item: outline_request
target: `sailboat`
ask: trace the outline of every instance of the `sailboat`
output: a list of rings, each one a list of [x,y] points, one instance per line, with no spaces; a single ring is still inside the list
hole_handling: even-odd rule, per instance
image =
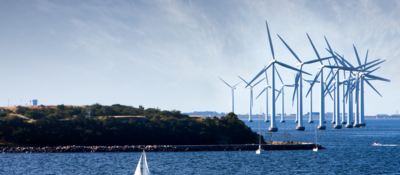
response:
[[[261,126],[261,119],[260,117],[259,124],[259,147],[256,151],[256,154],[262,154],[266,152],[261,148],[261,128],[260,130]]]
[[[143,150],[143,152],[140,158],[134,175],[149,175],[151,174],[148,167],[146,155],[145,150]],[[141,162],[143,156],[143,173],[141,167]]]
[[[314,152],[317,152],[318,151],[317,138],[317,133],[316,124],[315,127],[315,147],[313,149]]]

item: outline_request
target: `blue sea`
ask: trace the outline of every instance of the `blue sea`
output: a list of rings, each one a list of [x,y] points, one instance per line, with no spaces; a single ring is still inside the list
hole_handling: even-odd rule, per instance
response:
[[[335,130],[328,119],[326,131],[317,131],[318,143],[327,149],[316,152],[309,150],[279,151],[269,151],[262,155],[256,155],[254,151],[206,152],[148,152],[147,157],[149,168],[152,174],[400,174],[400,119],[366,119],[367,127]],[[141,153],[21,153],[17,154],[0,154],[0,174],[134,174],[135,169]],[[306,130],[302,132],[296,131],[294,120],[287,120],[284,124],[278,123],[279,132],[272,134],[266,132],[270,123],[261,122],[261,132],[267,140],[282,141],[293,140],[303,142],[315,142],[315,125],[306,123]],[[256,132],[259,128],[259,120],[255,120],[251,123],[245,122]],[[375,141],[384,144],[390,144],[393,146],[371,146]]]

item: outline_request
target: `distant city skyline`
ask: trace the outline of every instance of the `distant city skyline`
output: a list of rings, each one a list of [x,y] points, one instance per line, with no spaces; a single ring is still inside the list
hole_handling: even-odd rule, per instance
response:
[[[2,82],[0,89],[0,106],[29,105],[31,100],[38,99],[38,105],[88,105],[99,103],[103,105],[121,104],[137,107],[142,104],[145,108],[159,108],[163,110],[179,110],[183,112],[206,111],[230,112],[230,93],[219,77],[230,83],[240,82],[238,75],[247,80],[252,78],[271,58],[264,20],[268,20],[277,60],[295,67],[296,60],[280,41],[276,34],[279,34],[304,61],[317,59],[305,33],[309,34],[322,57],[330,55],[325,51],[326,45],[323,37],[326,36],[334,50],[343,55],[353,64],[357,64],[352,45],[356,46],[360,57],[364,58],[368,48],[369,52],[368,60],[381,59],[386,60],[374,74],[391,80],[390,83],[376,81],[371,82],[382,95],[378,95],[369,87],[365,87],[365,115],[388,114],[396,114],[399,107],[400,94],[396,92],[399,86],[400,62],[400,2],[395,0],[379,1],[315,1],[311,0],[299,1],[173,1],[0,1],[0,21],[3,25],[0,29],[0,54]],[[235,90],[235,112],[241,114],[248,113],[249,99],[245,83],[240,83]],[[291,98],[293,91],[288,89],[285,95],[285,114],[295,113],[296,109],[292,104]],[[286,84],[294,83],[293,72],[277,67]],[[253,113],[257,114],[265,108],[265,98],[254,99]],[[317,64],[305,67],[304,70],[312,74],[303,78],[312,79],[318,71]],[[327,96],[325,111],[333,111],[332,100]],[[313,97],[313,112],[319,112],[319,104],[317,97]],[[304,113],[309,112],[308,100],[305,96],[303,105]],[[258,94],[264,87],[254,87],[254,94]],[[278,98],[276,111],[280,111],[280,100]],[[309,85],[304,83],[304,89],[308,89]],[[318,94],[318,89],[314,88],[313,93]]]

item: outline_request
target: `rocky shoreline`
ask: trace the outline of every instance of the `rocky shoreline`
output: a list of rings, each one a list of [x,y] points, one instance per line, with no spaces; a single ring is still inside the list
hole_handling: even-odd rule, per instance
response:
[[[86,153],[93,152],[91,153],[100,152],[141,152],[144,150],[147,152],[174,152],[197,151],[247,151],[254,150],[258,149],[258,145],[254,144],[249,145],[146,145],[136,145],[114,146],[78,146],[72,145],[72,146],[42,147],[0,147],[0,153],[61,153],[88,152]],[[310,150],[316,145],[311,143],[303,143],[299,144],[272,144],[262,145],[263,150]],[[317,145],[319,149],[325,149],[321,145]]]

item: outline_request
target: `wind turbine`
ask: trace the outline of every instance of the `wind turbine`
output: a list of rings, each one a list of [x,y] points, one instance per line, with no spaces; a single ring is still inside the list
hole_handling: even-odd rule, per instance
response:
[[[264,122],[269,122],[268,117],[268,113],[269,115],[268,110],[268,88],[272,88],[271,87],[268,82],[267,73],[266,71],[265,74],[266,78],[265,78],[267,83],[264,87],[264,88],[256,98],[257,100],[258,98],[265,90],[266,94],[266,105],[265,118]]]
[[[285,85],[282,80],[277,69],[275,69],[278,76],[282,84],[281,85],[281,89],[280,89],[278,94],[275,100],[276,101],[281,93],[282,93],[282,98],[281,96],[282,101],[281,99],[282,104],[281,111],[282,109],[281,118],[280,122],[282,123],[285,123],[284,116],[285,112],[284,114],[284,87],[294,87],[294,85]]]
[[[219,77],[220,80],[224,82],[227,86],[231,88],[231,101],[232,113],[234,113],[234,90],[235,90],[237,85],[241,83],[242,82],[240,82],[233,86],[231,86],[227,83],[221,78]]]
[[[309,119],[308,123],[314,123],[313,119],[312,118],[312,112],[313,114],[312,110],[313,112],[312,107],[312,90],[311,88],[310,95],[310,107],[309,105],[310,109],[309,114]],[[311,85],[313,81],[312,80],[308,80],[302,79],[307,82]],[[316,83],[319,83],[319,81],[316,81]]]
[[[357,81],[356,88],[356,102],[359,102],[358,101],[358,91],[362,91],[361,92],[361,100],[360,98],[361,104],[360,106],[361,110],[361,114],[359,117],[359,121],[358,125],[356,122],[354,125],[355,127],[362,126],[366,126],[365,122],[364,121],[364,81],[381,96],[381,94],[370,84],[368,80],[365,79],[365,77],[371,78],[376,80],[387,81],[385,82],[390,82],[390,80],[386,79],[376,76],[370,75],[370,74],[372,71],[368,73],[362,72],[357,72],[357,79],[360,79],[360,81]],[[360,60],[355,46],[353,45],[354,50],[357,58],[358,64],[359,62],[359,67],[364,67],[363,71],[364,70],[366,70],[375,66],[385,61],[385,60],[379,62],[371,66],[367,67],[366,68],[367,63],[368,51],[367,52],[365,60],[365,65],[361,65],[361,61]],[[359,104],[357,103],[357,118],[358,116],[358,112]],[[361,85],[361,89],[359,90],[359,86],[358,88],[359,82]]]
[[[272,101],[271,120],[271,125],[268,130],[271,132],[276,132],[279,130],[278,129],[275,124],[275,113],[276,115],[275,106],[275,64],[277,64],[287,68],[290,69],[300,72],[307,73],[305,74],[311,75],[311,74],[304,72],[288,65],[283,63],[276,60],[275,60],[273,47],[271,39],[268,24],[266,20],[266,25],[267,29],[269,42],[272,56],[273,60],[270,61],[269,65],[260,71],[250,82],[251,83],[255,81],[263,72],[267,71],[270,67],[272,68],[271,73],[272,71],[272,96],[271,101]]]
[[[316,74],[316,75],[314,80],[311,85],[309,90],[306,96],[308,96],[308,95],[312,88],[319,76],[320,76],[320,80],[321,96],[320,96],[321,98],[320,116],[318,129],[321,130],[325,130],[326,128],[323,121],[324,121],[325,113],[325,100],[324,91],[325,93],[324,87],[323,72],[323,68],[334,69],[349,70],[354,71],[355,69],[345,67],[335,66],[331,66],[323,65],[323,64],[317,67],[321,70]],[[336,71],[336,74],[338,74],[338,71]],[[326,86],[329,87],[329,85]]]
[[[322,60],[324,60],[332,58],[333,57],[320,58],[318,54],[317,55],[318,59],[313,60],[304,62],[302,62],[296,54],[281,37],[278,34],[278,36],[287,48],[298,61],[297,65],[295,66],[300,67],[300,71],[298,76],[295,81],[295,91],[297,90],[298,86],[299,86],[298,94],[299,96],[297,105],[298,115],[298,125],[296,128],[296,130],[300,131],[304,131],[305,127],[303,125],[303,107],[302,80],[302,72],[301,72],[304,65],[310,64],[318,62],[321,62],[322,65]],[[311,43],[312,43],[310,38],[308,34],[307,35],[307,36],[309,39]],[[315,49],[313,43],[312,45],[315,51]]]
[[[252,115],[253,99],[253,87],[254,87],[258,84],[263,80],[264,80],[264,78],[262,79],[258,82],[252,86],[248,83],[242,78],[239,76],[238,76],[241,80],[247,84],[246,88],[250,89],[250,109],[249,118],[248,122],[252,122]]]
[[[353,44],[353,46],[355,53],[359,66],[355,67],[356,71],[350,71],[350,77],[352,72],[353,73],[355,74],[356,78],[352,86],[348,86],[348,88],[355,88],[356,92],[355,97],[356,95],[356,113],[354,127],[358,127],[366,125],[364,121],[364,81],[369,81],[364,78],[365,76],[374,80],[378,80],[390,82],[390,80],[382,78],[377,76],[371,75],[370,74],[379,68],[369,71],[367,70],[378,65],[384,62],[385,60],[376,63],[375,62],[379,61],[379,59],[367,63],[368,51],[367,52],[364,65],[361,65],[361,61],[360,61],[356,47]],[[353,66],[342,57],[340,57],[340,55],[336,53],[337,57],[338,56],[351,67],[354,68],[354,66]],[[359,86],[361,83],[361,104],[360,106],[359,99],[359,95],[360,91]],[[380,93],[368,82],[367,82],[369,86],[373,89],[380,95]],[[375,64],[372,65],[367,67],[366,66],[373,63],[375,63]],[[346,64],[342,63],[340,64],[344,65]],[[350,91],[348,90],[347,94]],[[350,84],[350,80],[348,83]],[[361,111],[360,113],[360,109],[361,107]]]

